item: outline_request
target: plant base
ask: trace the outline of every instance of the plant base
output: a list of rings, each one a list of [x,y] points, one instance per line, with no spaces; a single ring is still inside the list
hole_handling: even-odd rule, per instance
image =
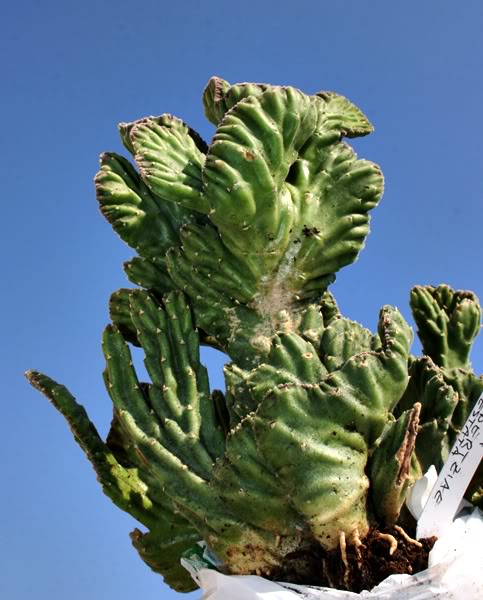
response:
[[[413,539],[399,527],[380,529],[372,528],[362,543],[357,545],[349,544],[345,547],[328,552],[323,550],[312,552],[297,552],[287,556],[287,561],[283,567],[270,575],[271,580],[297,584],[342,589],[358,593],[364,590],[370,590],[392,574],[415,574],[428,568],[428,556],[437,538],[433,537],[417,541]]]

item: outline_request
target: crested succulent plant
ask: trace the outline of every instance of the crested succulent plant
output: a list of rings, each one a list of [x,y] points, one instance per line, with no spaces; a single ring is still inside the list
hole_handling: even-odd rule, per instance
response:
[[[206,115],[217,129],[209,147],[187,124],[169,114],[120,125],[121,139],[138,167],[116,153],[103,153],[95,183],[101,212],[138,255],[124,266],[129,280],[139,288],[117,290],[110,298],[111,323],[104,332],[105,385],[115,407],[111,430],[103,442],[84,410],[66,389],[38,371],[26,375],[67,419],[75,437],[91,461],[106,495],[148,529],[130,534],[143,560],[176,590],[188,591],[197,587],[180,565],[181,554],[203,538],[228,574],[282,575],[288,561],[301,577],[310,578],[310,556],[362,544],[371,527],[396,525],[412,481],[432,462],[439,466],[483,385],[468,367],[469,349],[479,327],[480,311],[477,299],[471,293],[455,292],[444,286],[413,289],[411,303],[426,356],[417,360],[409,355],[413,332],[397,309],[383,306],[376,335],[341,315],[329,288],[337,271],[355,261],[369,231],[369,215],[383,193],[383,178],[379,166],[358,158],[343,139],[366,135],[373,129],[362,112],[342,96],[327,91],[308,96],[294,88],[254,84],[233,85],[213,77],[202,96]],[[226,391],[210,390],[207,372],[200,362],[200,343],[225,351],[231,361],[225,368]],[[129,345],[143,348],[149,383],[138,381]],[[339,584],[351,588],[348,577]]]

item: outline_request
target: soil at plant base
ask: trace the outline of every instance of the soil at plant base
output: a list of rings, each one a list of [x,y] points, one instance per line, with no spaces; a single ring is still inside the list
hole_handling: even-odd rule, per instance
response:
[[[321,549],[315,552],[296,552],[286,557],[287,561],[281,569],[271,574],[270,579],[303,585],[310,585],[347,590],[358,593],[364,590],[370,590],[389,576],[395,574],[414,574],[426,569],[428,565],[428,556],[437,538],[433,537],[419,540],[420,545],[396,528],[373,529],[368,534],[359,547],[347,545],[345,562],[339,549],[328,552]],[[387,534],[397,542],[396,549],[394,542]]]

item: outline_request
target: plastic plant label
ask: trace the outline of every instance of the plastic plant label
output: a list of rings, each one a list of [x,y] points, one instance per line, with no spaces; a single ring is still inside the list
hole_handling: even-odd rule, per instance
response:
[[[417,532],[417,539],[434,536],[441,537],[451,525],[460,504],[464,493],[483,457],[483,393],[476,403],[460,433],[443,467],[431,492],[418,521]]]
[[[209,550],[205,541],[202,540],[186,551],[185,551],[180,561],[182,565],[190,574],[195,581],[200,585],[200,582],[197,573],[204,569],[212,569],[216,570],[221,564],[218,560]]]

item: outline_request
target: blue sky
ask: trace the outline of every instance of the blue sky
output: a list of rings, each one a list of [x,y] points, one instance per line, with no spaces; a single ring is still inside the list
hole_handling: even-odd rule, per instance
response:
[[[409,319],[408,296],[411,285],[445,283],[483,295],[481,226],[482,208],[483,5],[476,0],[457,4],[444,0],[392,2],[380,1],[208,1],[80,2],[19,0],[2,4],[1,17],[3,167],[2,171],[3,249],[1,309],[3,342],[1,356],[3,386],[0,455],[2,459],[0,562],[2,596],[11,600],[85,600],[177,597],[138,558],[127,536],[136,523],[104,498],[93,473],[60,416],[22,379],[23,370],[36,367],[68,385],[105,435],[112,407],[103,388],[100,337],[107,320],[107,301],[111,292],[127,284],[120,264],[132,255],[99,214],[92,183],[101,150],[121,151],[116,123],[166,111],[181,117],[208,139],[213,131],[202,112],[201,93],[209,77],[216,74],[232,82],[251,81],[293,85],[311,94],[323,88],[344,94],[363,109],[377,128],[372,136],[354,142],[359,155],[381,164],[386,178],[386,194],[373,215],[372,232],[358,262],[341,273],[333,289],[345,314],[374,329],[381,304],[396,304]],[[222,355],[205,352],[213,387],[221,387]],[[483,371],[483,339],[479,339],[472,357],[476,370]]]

